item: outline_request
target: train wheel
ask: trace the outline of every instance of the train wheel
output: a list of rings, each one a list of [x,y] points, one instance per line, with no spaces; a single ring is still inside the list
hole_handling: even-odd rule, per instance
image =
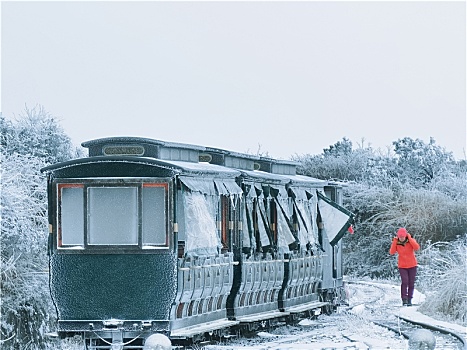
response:
[[[328,303],[326,305],[322,307],[322,312],[327,315],[331,315],[335,310],[334,299],[334,292],[324,291],[323,292],[321,296],[321,300]]]

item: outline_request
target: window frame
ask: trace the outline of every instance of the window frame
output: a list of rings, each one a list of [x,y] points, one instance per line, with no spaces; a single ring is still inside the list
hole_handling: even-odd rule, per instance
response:
[[[220,240],[222,245],[221,252],[226,252],[231,251],[232,247],[231,246],[231,236],[230,229],[231,231],[230,223],[231,219],[230,218],[230,200],[229,196],[224,195],[220,195],[219,204],[220,209],[219,212],[219,224]]]
[[[61,253],[75,253],[79,252],[94,253],[121,253],[125,251],[134,252],[151,252],[170,249],[171,245],[169,237],[169,229],[172,222],[169,209],[171,201],[171,190],[170,179],[136,178],[127,179],[121,178],[104,178],[102,179],[61,179],[55,182],[54,187],[55,209],[56,217],[54,221],[56,226],[54,248]],[[130,187],[136,188],[137,192],[136,204],[137,218],[136,222],[137,238],[137,244],[90,244],[90,231],[88,211],[89,207],[88,189],[97,187],[110,188],[114,187],[119,188]],[[143,234],[143,188],[153,188],[155,187],[164,189],[164,198],[165,240],[165,244],[143,244],[144,239]],[[83,188],[83,245],[63,244],[62,219],[62,188]]]

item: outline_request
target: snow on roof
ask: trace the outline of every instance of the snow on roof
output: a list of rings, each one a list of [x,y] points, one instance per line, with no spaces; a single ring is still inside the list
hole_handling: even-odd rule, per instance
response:
[[[130,163],[148,164],[147,165],[157,166],[175,171],[177,170],[174,165],[158,159],[146,157],[124,156],[97,156],[93,157],[80,158],[58,163],[50,165],[45,167],[40,170],[41,172],[54,171],[59,169],[68,168],[85,164],[115,162]]]
[[[277,183],[286,184],[291,180],[284,175],[280,175],[272,173],[262,171],[258,170],[241,170],[241,172],[243,176],[246,180],[254,181],[256,180],[261,182],[264,181],[272,181]]]
[[[298,184],[296,185],[302,184],[307,185],[311,185],[311,184],[323,186],[329,183],[328,181],[315,178],[307,176],[301,175],[283,175],[285,176],[292,180],[292,184]]]
[[[150,144],[172,148],[180,148],[198,150],[205,150],[205,147],[197,145],[181,143],[169,142],[161,140],[152,139],[148,138],[136,137],[121,136],[119,137],[111,137],[101,138],[83,142],[80,144],[84,147],[88,148],[92,146],[101,144],[110,143],[143,143]]]
[[[178,161],[161,160],[149,157],[119,156],[98,156],[94,157],[81,158],[48,166],[41,169],[42,172],[47,171],[52,171],[68,167],[71,167],[83,164],[102,163],[109,162],[138,163],[170,169],[177,173],[191,174],[195,175],[204,174],[208,174],[216,176],[232,178],[241,175],[239,171],[235,169],[207,163],[198,163]]]
[[[207,163],[197,163],[178,161],[174,161],[164,160],[163,163],[171,164],[176,166],[185,172],[197,172],[215,174],[222,175],[230,177],[235,177],[240,175],[240,171],[235,169],[213,164]]]

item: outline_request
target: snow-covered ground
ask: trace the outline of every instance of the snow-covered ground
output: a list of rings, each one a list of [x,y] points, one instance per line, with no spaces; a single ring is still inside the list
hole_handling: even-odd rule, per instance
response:
[[[425,297],[422,293],[415,291],[412,307],[401,307],[400,287],[396,285],[368,282],[348,283],[350,308],[341,309],[335,314],[329,316],[321,315],[315,320],[304,319],[296,326],[282,326],[270,332],[260,332],[257,337],[232,340],[223,345],[208,345],[205,349],[213,350],[258,349],[388,349],[398,350],[408,349],[408,341],[401,335],[376,324],[379,323],[391,323],[396,331],[400,325],[399,316],[416,321],[437,325],[462,335],[467,339],[467,328],[461,326],[435,320],[418,312],[418,306],[424,301]],[[459,348],[437,337],[436,350],[457,349]]]

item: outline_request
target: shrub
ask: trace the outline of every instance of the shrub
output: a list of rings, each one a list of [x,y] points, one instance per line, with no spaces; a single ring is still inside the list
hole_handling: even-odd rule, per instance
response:
[[[394,277],[397,273],[396,258],[388,255],[391,239],[399,227],[405,227],[419,243],[423,249],[426,242],[454,241],[457,236],[467,233],[467,202],[460,198],[454,198],[440,191],[420,188],[414,188],[409,185],[395,182],[391,187],[373,186],[366,184],[349,184],[345,189],[344,203],[345,207],[356,214],[355,234],[346,238],[344,246],[344,259],[345,273],[371,277],[386,278]]]
[[[419,257],[419,266],[418,283],[427,295],[425,302],[421,306],[419,310],[424,313],[433,316],[442,317],[449,321],[453,321],[467,327],[467,233],[464,237],[452,242],[440,242],[428,245]]]
[[[26,348],[45,349],[43,344],[44,334],[48,327],[50,319],[47,315],[55,315],[47,287],[47,257],[45,253],[47,238],[46,191],[45,180],[41,175],[38,169],[45,164],[37,158],[16,154],[3,156],[1,171],[2,181],[1,204],[2,208],[1,283],[1,320],[2,344],[3,348],[20,349]]]
[[[379,217],[381,212],[384,212],[390,209],[394,202],[394,193],[392,189],[385,187],[356,183],[352,183],[345,187],[344,206],[355,214],[355,234],[346,236],[344,243],[344,273],[350,275],[355,275],[361,277],[366,276],[376,278],[389,278],[394,277],[397,271],[397,267],[394,258],[388,254],[391,239],[398,225],[392,222],[387,222]]]
[[[37,107],[31,110],[27,109],[15,122],[8,121],[0,115],[1,177],[1,207],[2,211],[1,240],[1,312],[0,325],[1,335],[0,346],[4,349],[44,349],[48,347],[45,341],[45,334],[54,320],[55,314],[48,288],[48,260],[46,255],[47,239],[47,209],[46,176],[39,171],[42,167],[55,162],[67,160],[79,154],[56,120],[43,109]]]

